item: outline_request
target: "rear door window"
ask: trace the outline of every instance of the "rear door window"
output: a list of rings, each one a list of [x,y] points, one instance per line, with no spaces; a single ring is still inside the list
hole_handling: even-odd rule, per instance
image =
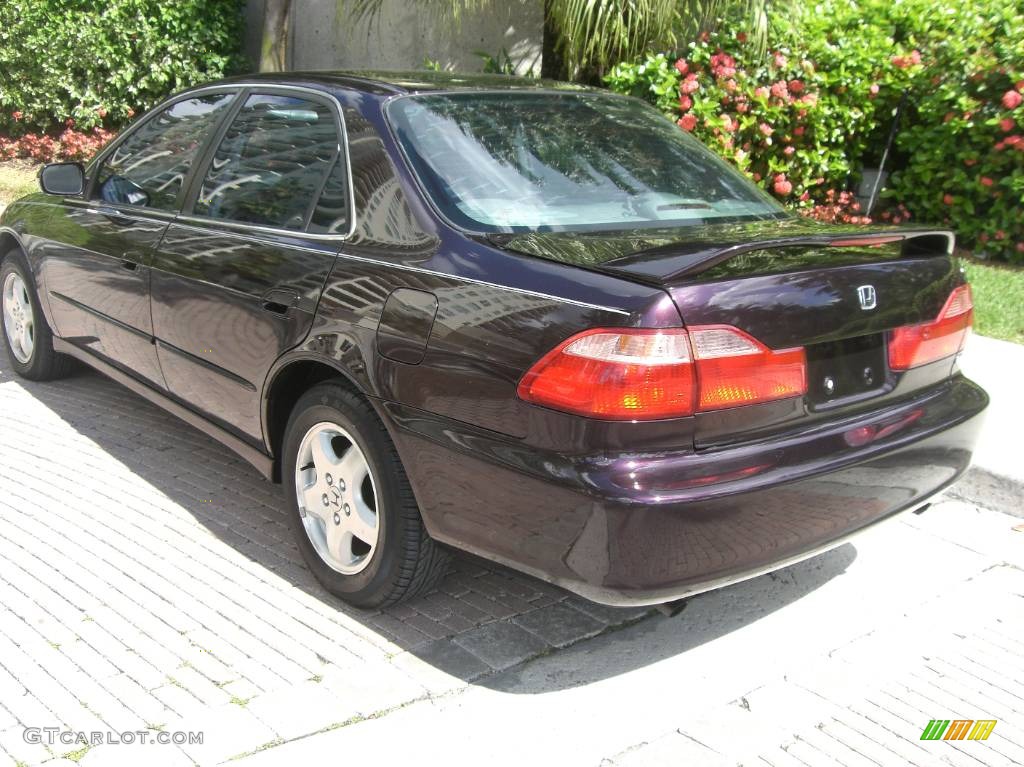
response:
[[[324,102],[288,95],[256,93],[249,96],[219,144],[204,178],[193,212],[199,216],[280,229],[305,231],[314,213],[314,205],[330,184],[334,169],[341,163],[340,138],[333,110]],[[318,216],[316,228],[323,228],[324,218]]]
[[[94,196],[111,204],[148,208],[171,212],[176,211],[176,201],[186,176],[207,135],[237,94],[232,91],[178,101],[149,119],[120,142],[104,160],[98,173]]]

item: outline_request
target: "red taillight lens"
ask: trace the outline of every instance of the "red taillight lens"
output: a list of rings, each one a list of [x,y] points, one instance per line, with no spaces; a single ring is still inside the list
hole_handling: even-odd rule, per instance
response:
[[[540,360],[521,380],[517,392],[523,400],[565,411],[607,419],[656,419],[693,414],[694,380],[688,339],[684,330],[654,330],[624,329],[587,331],[569,339]]]
[[[888,347],[889,367],[894,370],[905,370],[955,355],[962,349],[973,321],[973,301],[969,285],[965,284],[954,289],[936,319],[930,322],[897,328],[891,332]]]
[[[573,413],[607,419],[648,420],[692,415],[696,410],[712,410],[801,395],[806,391],[806,363],[803,349],[774,351],[737,329],[727,326],[703,326],[689,329],[602,329],[583,332],[565,341],[533,366],[519,383],[518,394],[522,400]]]
[[[803,347],[774,351],[738,329],[727,326],[705,326],[690,329],[690,336],[694,352],[699,389],[698,410],[712,410],[757,403],[803,395],[806,391],[806,357]]]

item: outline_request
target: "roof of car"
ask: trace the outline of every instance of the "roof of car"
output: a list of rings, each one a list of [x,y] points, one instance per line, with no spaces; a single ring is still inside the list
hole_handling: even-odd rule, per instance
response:
[[[227,83],[235,81],[287,84],[315,84],[328,87],[340,87],[384,96],[400,94],[468,90],[534,90],[538,89],[555,90],[605,92],[601,89],[553,80],[495,74],[471,74],[429,71],[368,71],[326,70],[252,74],[228,79]]]

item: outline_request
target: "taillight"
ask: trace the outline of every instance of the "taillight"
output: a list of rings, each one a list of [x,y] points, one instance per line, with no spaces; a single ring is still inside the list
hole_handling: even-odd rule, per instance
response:
[[[521,380],[517,392],[524,401],[583,415],[614,420],[650,420],[691,415],[697,411],[706,411],[801,395],[806,392],[806,364],[803,348],[773,351],[740,330],[727,326],[699,326],[688,329],[602,329],[586,331],[568,339],[538,361]]]
[[[953,290],[936,319],[929,322],[897,328],[891,332],[888,345],[889,367],[894,370],[905,370],[955,355],[962,349],[973,320],[973,301],[969,285],[965,284]]]
[[[693,414],[694,382],[689,345],[685,330],[654,330],[624,329],[585,331],[565,341],[533,366],[520,382],[518,392],[521,399],[560,410],[607,419],[654,419]]]
[[[698,410],[713,410],[786,398],[806,394],[806,356],[803,347],[774,351],[732,326],[704,326],[690,329],[690,336],[694,351],[699,389]]]

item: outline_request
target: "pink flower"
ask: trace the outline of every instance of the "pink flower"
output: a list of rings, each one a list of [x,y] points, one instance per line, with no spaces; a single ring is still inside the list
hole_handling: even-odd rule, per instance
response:
[[[23,117],[23,113],[20,111],[14,111],[12,114],[13,119],[16,121],[20,121]]]
[[[752,177],[755,182],[759,182],[763,179],[760,173],[756,172],[752,174]]]
[[[770,93],[769,89],[765,86],[760,86],[754,90],[754,94],[756,98],[762,99],[766,99],[769,97]]]
[[[784,101],[789,99],[789,93],[785,81],[780,81],[773,84],[770,89],[771,96]]]
[[[942,199],[944,204],[948,206],[954,204],[954,198],[952,194],[946,193]]]
[[[684,130],[688,132],[692,131],[697,126],[697,118],[689,113],[678,120],[678,125]]]
[[[773,189],[778,196],[788,196],[792,191],[792,185],[790,181],[786,179],[785,174],[779,174],[774,178]]]
[[[774,132],[771,126],[766,123],[760,123],[758,127],[761,133],[765,136],[771,136]]]
[[[986,187],[991,187],[994,183],[992,178],[986,176],[982,176],[979,180],[982,185]]]
[[[801,125],[795,128],[793,132],[795,136],[803,136],[805,132],[805,126]]]
[[[969,167],[973,166],[977,163],[977,159],[973,158],[965,158],[964,160],[964,164]]]
[[[738,86],[735,80],[730,78],[726,81],[724,85],[725,89],[729,92],[734,92],[737,90]]]
[[[1010,90],[1003,94],[1001,101],[1004,107],[1011,110],[1019,106],[1024,101],[1024,97],[1022,97],[1021,93],[1016,90]]]
[[[679,86],[680,92],[687,94],[695,92],[700,88],[700,85],[695,74],[694,73],[690,73]]]
[[[737,112],[743,113],[747,113],[749,109],[748,103],[744,101],[742,102],[737,102],[736,106]]]
[[[676,61],[674,66],[681,75],[685,75],[689,69],[689,64],[683,59],[681,58]]]
[[[775,52],[773,57],[774,61],[774,65],[778,68],[783,68],[787,66],[787,57],[780,52]]]
[[[1018,252],[1024,253],[1024,241],[1021,241],[1016,243],[1015,248]]]
[[[129,108],[127,111],[126,115],[129,119],[135,116],[135,112],[134,109]]]
[[[737,42],[744,43],[747,41],[748,37],[745,32],[740,31],[736,35]]]
[[[793,79],[788,82],[788,87],[790,92],[797,94],[801,93],[804,89],[804,85],[802,81],[795,79]]]
[[[876,83],[869,86],[869,91],[870,97],[874,97],[878,94],[880,89],[879,85]]]
[[[788,157],[792,156],[795,152],[795,148],[792,146],[786,146],[783,151],[784,155]]]
[[[1015,126],[1014,121],[1010,118],[1005,118],[1000,121],[1000,127],[1003,132],[1008,132],[1012,130]]]
[[[682,112],[688,112],[692,107],[693,103],[691,98],[686,95],[682,95],[679,100],[679,107]]]
[[[723,130],[727,132],[732,132],[736,131],[739,127],[738,121],[736,121],[728,115],[724,116]]]
[[[1006,233],[1002,230],[997,230],[995,233],[995,238],[998,240],[1002,240],[1006,238]]]
[[[893,65],[899,68],[907,68],[921,63],[921,56],[919,51],[915,49],[907,56],[893,56],[891,59]]]
[[[718,79],[725,79],[734,76],[736,72],[735,64],[735,60],[720,49],[710,57],[710,65],[713,75]]]

